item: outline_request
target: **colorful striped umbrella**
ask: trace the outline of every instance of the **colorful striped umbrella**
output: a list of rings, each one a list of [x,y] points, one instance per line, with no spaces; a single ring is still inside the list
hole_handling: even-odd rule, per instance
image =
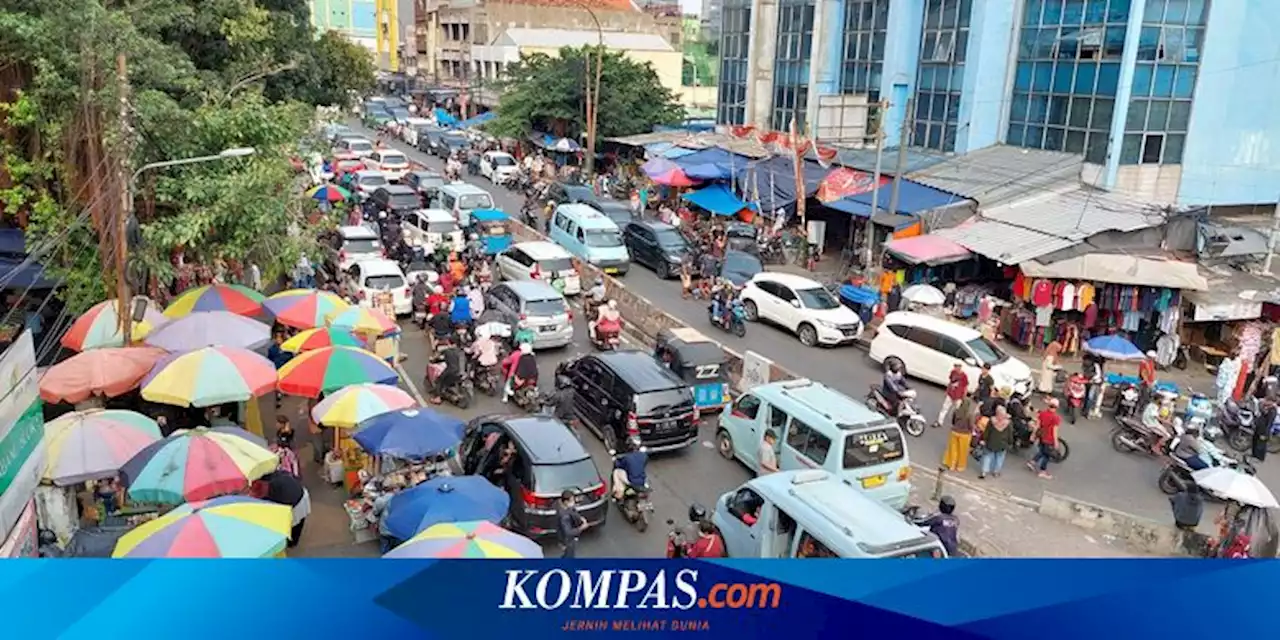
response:
[[[516,559],[543,558],[543,551],[538,544],[525,537],[502,528],[488,521],[445,523],[433,525],[384,555],[383,558],[482,559]]]
[[[122,337],[116,300],[112,299],[96,304],[78,318],[61,338],[61,343],[64,347],[77,351],[83,351],[101,348],[126,346]],[[130,342],[135,342],[143,338],[156,328],[168,321],[156,304],[149,299],[139,296],[133,300],[145,300],[147,305],[141,322],[131,323]],[[127,312],[132,313],[132,307]]]
[[[149,347],[111,347],[86,351],[75,355],[49,368],[39,380],[40,395],[48,403],[79,403],[93,396],[115,397],[135,389],[159,360],[166,356],[165,350]]]
[[[366,346],[365,342],[350,331],[331,328],[320,328],[308,329],[299,333],[281,344],[281,349],[288,352],[297,353],[333,346],[343,346],[361,348]]]
[[[354,306],[336,314],[328,321],[331,327],[367,334],[371,334],[380,336],[400,329],[394,319],[388,317],[379,311],[364,307]]]
[[[148,401],[179,406],[202,407],[233,402],[241,402],[274,390],[276,385],[276,371],[274,365],[264,357],[248,350],[231,347],[206,347],[193,351],[170,355],[158,362],[142,384],[142,397]]]
[[[264,296],[251,288],[239,285],[215,284],[201,286],[186,290],[173,300],[165,310],[164,315],[171,318],[180,318],[193,312],[206,311],[227,311],[241,315],[254,316],[261,312]]]
[[[266,345],[271,341],[270,326],[256,320],[227,311],[204,311],[193,313],[170,321],[147,336],[145,342],[149,345],[162,348],[172,352],[187,351],[209,346],[223,346],[254,350]]]
[[[399,375],[386,362],[371,352],[351,347],[327,347],[302,353],[292,359],[279,370],[279,391],[287,394],[315,398],[322,393],[330,393],[350,385],[369,383],[396,384]]]
[[[350,192],[336,185],[326,183],[312,188],[306,192],[307,196],[316,200],[332,202],[341,202],[350,198]]]
[[[332,293],[310,289],[292,289],[272,295],[263,304],[264,309],[275,317],[275,321],[284,325],[301,329],[307,329],[326,326],[327,319],[350,308],[349,304],[338,296]]]
[[[312,409],[311,416],[316,422],[330,427],[351,428],[372,417],[393,411],[407,409],[415,405],[415,401],[408,393],[392,385],[367,383],[349,386],[329,395]]]
[[[260,558],[276,556],[284,550],[292,527],[292,512],[289,506],[241,496],[227,496],[181,505],[163,516],[140,525],[119,538],[112,557],[157,558]]]
[[[45,424],[46,461],[42,479],[60,486],[67,486],[115,475],[125,463],[146,447],[160,440],[161,432],[156,421],[134,411],[93,409],[88,411],[69,413]]]
[[[144,448],[122,466],[119,473],[131,499],[147,503],[174,504],[207,499],[246,490],[251,482],[276,469],[278,465],[278,455],[240,435],[200,428],[176,431],[168,437]]]

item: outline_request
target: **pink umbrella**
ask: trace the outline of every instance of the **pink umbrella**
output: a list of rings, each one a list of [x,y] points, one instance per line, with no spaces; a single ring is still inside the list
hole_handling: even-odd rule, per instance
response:
[[[657,157],[646,162],[640,169],[655,183],[667,186],[678,187],[687,187],[695,184],[677,164],[665,158]]]
[[[95,395],[110,397],[122,395],[136,388],[157,362],[167,354],[164,350],[150,347],[115,347],[85,351],[49,368],[40,380],[40,395],[47,402],[79,403]]]

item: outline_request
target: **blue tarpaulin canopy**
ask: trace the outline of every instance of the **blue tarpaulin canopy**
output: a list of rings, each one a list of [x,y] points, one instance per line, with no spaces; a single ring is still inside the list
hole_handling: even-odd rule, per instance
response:
[[[459,120],[454,116],[452,115],[443,108],[437,106],[434,110],[434,115],[439,126],[450,126],[456,124]]]
[[[51,289],[58,285],[56,281],[46,275],[44,267],[37,262],[24,263],[24,259],[12,258],[0,258],[0,282],[6,282],[5,287],[11,289]]]
[[[459,122],[456,122],[453,126],[460,129],[464,129],[479,125],[489,121],[495,118],[497,114],[493,111],[489,111]]]
[[[743,189],[746,193],[759,193],[760,206],[764,211],[769,212],[794,205],[796,198],[795,160],[786,156],[777,156],[754,164],[744,174],[746,178]],[[821,180],[830,172],[815,162],[805,161],[802,166],[805,198],[814,196]]]
[[[709,148],[676,158],[676,164],[682,168],[688,177],[699,180],[727,180],[735,177],[746,170],[749,161],[746,157],[718,148]]]
[[[25,239],[23,229],[0,229],[0,254],[4,254],[14,256],[25,256]]]
[[[731,192],[728,187],[722,184],[714,184],[683,195],[683,199],[714,214],[727,216],[734,215],[744,209],[756,210],[756,205],[744,202]]]
[[[684,148],[669,142],[659,142],[645,146],[646,154],[651,157],[661,157],[669,159],[674,159],[696,153],[696,150]]]
[[[897,210],[889,213],[908,215],[961,203],[969,202],[966,198],[930,187],[904,178],[900,183]],[[870,217],[873,193],[869,191],[826,203],[827,207],[861,217]],[[879,191],[877,205],[881,212],[888,212],[892,190],[890,186],[884,186]]]

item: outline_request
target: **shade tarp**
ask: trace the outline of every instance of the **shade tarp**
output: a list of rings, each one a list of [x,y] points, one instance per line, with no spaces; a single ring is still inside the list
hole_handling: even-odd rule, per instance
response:
[[[748,193],[758,193],[760,205],[764,211],[773,211],[786,207],[791,207],[796,201],[796,172],[794,160],[787,156],[778,156],[756,163],[745,172],[746,179],[744,191]],[[816,163],[805,161],[802,166],[802,176],[806,198],[814,196],[821,181],[830,172]]]
[[[895,213],[902,214],[912,214],[969,202],[969,199],[924,185],[910,180],[902,179],[899,185],[899,197]],[[827,203],[829,207],[863,217],[867,217],[874,194],[878,201],[878,207],[882,210],[889,210],[892,196],[892,188],[890,183],[884,183],[878,191],[878,195],[871,190]]]
[[[728,187],[722,184],[715,184],[686,194],[681,197],[690,203],[708,211],[714,214],[727,216],[736,214],[744,209],[756,210],[756,204],[744,202],[731,192]]]
[[[465,129],[483,124],[490,121],[495,118],[497,114],[493,111],[489,111],[455,123],[453,126],[459,129]]]
[[[0,254],[5,254],[10,256],[21,257],[25,256],[25,237],[22,229],[0,229]]]
[[[1202,291],[1208,288],[1207,280],[1200,275],[1196,263],[1114,254],[1092,253],[1046,265],[1034,260],[1023,262],[1020,267],[1028,277],[1073,280],[1084,280],[1114,284],[1157,287]]]
[[[701,180],[727,180],[735,177],[746,169],[748,164],[748,158],[719,148],[708,148],[675,158],[676,164],[680,166],[690,178]]]
[[[887,251],[907,263],[916,264],[942,265],[961,261],[969,257],[973,254],[964,247],[944,237],[933,235],[922,235],[909,238],[891,240],[885,247]]]
[[[14,258],[15,259],[0,259],[0,282],[5,282],[5,288],[14,289],[18,288],[42,290],[54,288],[59,283],[47,275],[45,269],[41,264]]]
[[[660,157],[670,159],[674,159],[696,153],[696,149],[690,149],[678,146],[670,142],[658,142],[650,144],[644,146],[647,157]]]
[[[457,118],[441,107],[436,107],[433,112],[437,122],[441,126],[450,126],[455,124],[459,121]]]

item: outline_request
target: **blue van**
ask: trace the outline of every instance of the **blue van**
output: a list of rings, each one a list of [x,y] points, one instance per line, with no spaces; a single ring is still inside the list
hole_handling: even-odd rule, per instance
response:
[[[452,212],[455,216],[459,226],[465,230],[471,226],[471,211],[495,208],[495,203],[490,193],[473,185],[462,182],[453,182],[440,187],[437,193],[439,200],[439,208]]]
[[[753,479],[721,497],[715,506],[712,521],[722,535],[727,555],[732,558],[851,558],[874,559],[947,557],[945,549],[936,536],[907,521],[903,515],[870,498],[847,480],[822,470],[777,472]]]
[[[754,472],[759,473],[759,453],[765,432],[772,431],[776,437],[776,455],[780,471],[822,469],[836,475],[892,509],[899,510],[905,506],[910,490],[910,462],[904,437],[897,422],[821,383],[806,379],[794,379],[757,386],[738,397],[729,410],[721,414],[717,431],[717,449],[723,458],[738,460]]]
[[[629,270],[630,256],[617,226],[611,219],[590,206],[583,204],[561,204],[554,211],[550,232],[551,239],[582,260],[612,275],[623,275]]]

